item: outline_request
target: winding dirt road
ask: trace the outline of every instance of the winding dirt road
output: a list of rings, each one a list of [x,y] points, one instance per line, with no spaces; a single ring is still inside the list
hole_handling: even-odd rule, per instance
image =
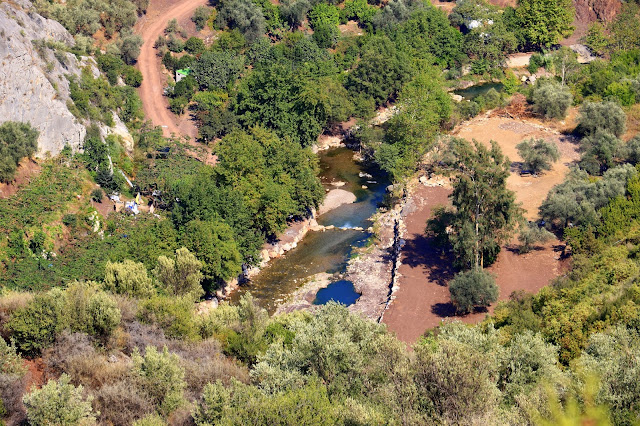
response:
[[[188,116],[178,117],[168,109],[168,100],[163,95],[163,88],[166,82],[166,76],[162,71],[161,59],[156,56],[156,52],[153,46],[156,39],[162,35],[167,23],[171,19],[177,19],[179,22],[189,18],[197,7],[208,4],[208,0],[181,0],[175,1],[151,0],[147,14],[138,21],[135,29],[136,33],[142,36],[143,42],[137,65],[143,76],[143,81],[139,89],[139,94],[142,101],[145,115],[154,125],[162,126],[164,135],[168,137],[172,134],[178,135],[189,136],[193,139],[197,134],[197,129]]]

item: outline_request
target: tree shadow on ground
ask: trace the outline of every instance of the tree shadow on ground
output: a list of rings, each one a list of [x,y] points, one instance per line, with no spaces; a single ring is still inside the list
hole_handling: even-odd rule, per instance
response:
[[[476,307],[473,311],[468,314],[464,315],[456,315],[456,309],[452,303],[448,302],[449,303],[437,303],[431,306],[431,312],[436,315],[443,318],[451,317],[455,317],[461,319],[467,316],[477,313],[487,313],[488,309],[485,307]]]
[[[413,238],[406,240],[403,250],[403,257],[402,262],[413,268],[422,267],[426,269],[425,273],[429,280],[441,286],[446,286],[448,281],[452,279],[456,272],[453,266],[453,259],[449,255],[443,254],[441,249],[435,246],[433,239],[423,235],[414,235]]]

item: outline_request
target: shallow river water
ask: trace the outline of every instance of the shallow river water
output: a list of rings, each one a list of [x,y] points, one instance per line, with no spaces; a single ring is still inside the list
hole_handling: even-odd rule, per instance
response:
[[[340,188],[354,193],[357,198],[355,203],[341,206],[318,217],[318,223],[326,226],[333,225],[336,229],[319,232],[310,231],[297,246],[282,257],[273,260],[255,276],[231,295],[231,301],[237,301],[244,292],[250,291],[259,304],[272,313],[286,297],[306,282],[308,277],[322,272],[335,273],[345,272],[346,266],[352,250],[365,244],[370,235],[368,232],[351,229],[356,228],[366,229],[371,225],[370,218],[383,200],[388,180],[377,170],[365,167],[353,159],[353,151],[346,148],[335,148],[319,154],[322,184],[327,190],[336,188],[332,183],[339,181],[346,183]],[[316,303],[322,303],[332,299],[348,305],[354,303],[358,296],[348,281],[338,280],[335,284],[319,293]],[[373,177],[359,176],[363,172]]]

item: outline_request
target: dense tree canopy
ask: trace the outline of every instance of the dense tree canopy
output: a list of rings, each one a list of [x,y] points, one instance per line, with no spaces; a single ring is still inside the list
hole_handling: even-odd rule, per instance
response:
[[[39,132],[28,123],[8,122],[4,122],[0,127],[0,182],[7,182],[13,179],[19,163],[23,158],[32,156],[36,151]]]

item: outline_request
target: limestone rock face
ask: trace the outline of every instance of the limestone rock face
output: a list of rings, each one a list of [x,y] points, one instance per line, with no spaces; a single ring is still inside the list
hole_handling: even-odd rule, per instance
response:
[[[70,74],[80,75],[82,67],[90,66],[94,74],[99,73],[92,58],[77,59],[73,54],[59,50],[55,51],[45,46],[46,41],[62,43],[72,47],[75,39],[57,22],[38,15],[28,0],[20,0],[16,2],[0,2],[0,122],[9,121],[28,122],[40,132],[36,156],[57,155],[67,144],[75,151],[81,147],[86,131],[84,124],[73,116],[66,106],[69,100],[69,83],[65,75]],[[111,131],[122,136],[126,140],[132,138],[123,125]]]

